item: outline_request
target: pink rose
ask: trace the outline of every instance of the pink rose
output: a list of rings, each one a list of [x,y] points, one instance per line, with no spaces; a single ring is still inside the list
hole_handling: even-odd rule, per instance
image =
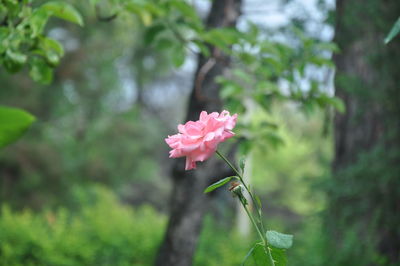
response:
[[[173,149],[169,153],[171,158],[186,157],[186,164],[185,169],[188,170],[196,168],[196,162],[205,160],[212,156],[216,150],[219,143],[235,135],[231,130],[236,126],[237,114],[231,116],[228,111],[223,110],[220,114],[215,112],[209,114],[205,111],[202,111],[200,115],[200,120],[196,121],[189,121],[184,125],[178,125],[179,133],[171,136],[165,139],[166,143]]]

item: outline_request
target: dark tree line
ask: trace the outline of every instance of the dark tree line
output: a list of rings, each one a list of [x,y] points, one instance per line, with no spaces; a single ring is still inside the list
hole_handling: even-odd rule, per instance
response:
[[[334,58],[336,69],[335,87],[336,93],[344,102],[347,110],[345,114],[336,114],[334,125],[335,145],[335,155],[333,165],[333,178],[329,193],[329,205],[326,219],[335,253],[331,255],[337,265],[398,265],[400,250],[400,189],[400,125],[400,42],[398,38],[386,46],[383,41],[385,36],[400,13],[400,1],[394,0],[385,1],[377,0],[336,0],[336,28],[335,41],[341,50]],[[346,244],[351,243],[350,251]]]

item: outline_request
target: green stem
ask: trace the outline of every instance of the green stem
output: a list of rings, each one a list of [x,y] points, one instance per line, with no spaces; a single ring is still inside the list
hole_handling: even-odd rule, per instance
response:
[[[248,209],[245,203],[241,200],[240,200],[247,214],[257,231],[264,244],[265,244],[265,240],[262,233],[261,232],[257,225],[256,220],[255,222],[254,218]]]
[[[241,182],[244,183],[241,175],[239,171],[230,163],[228,159],[217,150],[216,151],[217,155],[219,155],[220,156],[222,160],[224,160],[233,171],[237,174],[240,179]]]
[[[267,234],[266,233],[262,220],[261,212],[259,209],[258,204],[255,199],[254,195],[252,193],[249,188],[244,181],[242,174],[234,167],[226,157],[217,150],[216,152],[220,157],[221,159],[225,161],[228,165],[237,175],[239,179],[244,186],[246,190],[250,196],[254,206],[256,206],[257,210],[258,218],[259,216],[259,221],[263,235]],[[262,238],[266,241],[266,237]]]
[[[275,266],[275,263],[272,256],[271,251],[268,245],[268,242],[266,238],[266,232],[263,224],[262,219],[261,211],[254,197],[249,188],[244,181],[243,178],[242,174],[232,165],[228,159],[217,150],[216,152],[220,157],[223,161],[225,161],[228,165],[236,174],[250,196],[252,200],[254,206],[256,206],[259,219],[259,223],[261,228],[261,231],[255,220],[253,216],[247,207],[246,203],[241,199],[239,199],[245,210],[253,225],[256,229],[261,239],[264,244],[264,249],[265,251],[268,255],[270,262],[271,266]]]
[[[248,209],[245,203],[241,200],[240,200],[247,214],[257,231],[264,245],[264,249],[267,254],[270,261],[270,265],[275,266],[275,261],[274,261],[272,256],[271,251],[269,248],[265,234],[261,233],[261,232],[254,219],[254,218]]]

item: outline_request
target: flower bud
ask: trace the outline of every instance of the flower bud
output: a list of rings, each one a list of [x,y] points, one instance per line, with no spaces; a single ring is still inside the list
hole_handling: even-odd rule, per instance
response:
[[[232,192],[234,191],[232,190],[234,190],[242,184],[238,183],[240,182],[234,181],[230,183],[230,187],[227,189]]]
[[[246,199],[245,198],[243,194],[244,188],[244,186],[242,184],[236,181],[232,182],[231,183],[229,189],[233,194],[234,196],[238,196],[241,201]]]

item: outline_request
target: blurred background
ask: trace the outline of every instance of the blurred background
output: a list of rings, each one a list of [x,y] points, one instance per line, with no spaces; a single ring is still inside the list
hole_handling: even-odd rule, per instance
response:
[[[226,172],[218,163],[200,163],[198,172],[183,173],[184,161],[168,158],[169,149],[163,139],[177,132],[177,124],[198,118],[199,110],[218,111],[225,109],[238,114],[237,136],[220,146],[235,161],[246,155],[246,176],[263,203],[266,228],[294,234],[294,245],[288,252],[288,265],[399,265],[400,237],[400,195],[399,94],[400,45],[398,37],[385,46],[383,40],[400,14],[400,3],[395,0],[281,0],[267,1],[253,0],[139,1],[72,1],[67,1],[83,18],[83,27],[55,14],[46,22],[41,35],[56,40],[64,49],[58,64],[38,68],[31,60],[37,56],[23,44],[17,47],[28,57],[27,65],[13,71],[7,64],[10,53],[1,48],[0,85],[0,105],[24,109],[37,119],[19,140],[0,150],[0,265],[240,265],[257,236],[239,210],[236,200],[225,187],[207,196],[202,193],[206,186],[223,177]],[[50,1],[0,1],[2,26],[18,28],[18,22],[5,24],[13,5],[26,5],[33,10]],[[183,232],[179,221],[194,214],[198,217],[189,230]],[[189,239],[185,252],[173,249],[180,240],[179,232]],[[184,263],[173,263],[175,256],[181,257]]]

